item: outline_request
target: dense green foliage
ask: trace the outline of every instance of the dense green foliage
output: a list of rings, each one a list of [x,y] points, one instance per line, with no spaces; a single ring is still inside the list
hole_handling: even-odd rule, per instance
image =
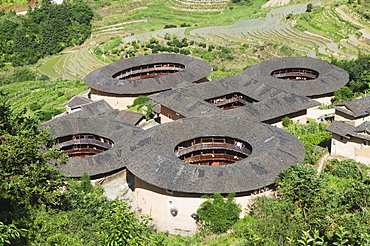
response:
[[[0,88],[9,94],[9,104],[4,104],[4,95],[1,93],[0,122],[0,245],[213,245],[370,245],[369,217],[370,193],[369,168],[353,161],[332,161],[321,174],[308,165],[298,166],[282,171],[277,180],[279,195],[273,198],[259,197],[252,208],[252,213],[239,221],[236,214],[228,214],[238,209],[234,204],[229,211],[224,209],[228,199],[215,203],[216,197],[208,201],[205,215],[199,212],[203,225],[209,225],[217,234],[226,231],[232,226],[232,233],[218,238],[205,239],[198,235],[191,237],[169,236],[165,233],[154,233],[146,227],[148,219],[139,217],[122,201],[109,201],[102,196],[102,190],[92,186],[86,173],[80,183],[64,179],[52,166],[44,165],[64,160],[60,153],[51,150],[40,152],[40,146],[50,147],[51,140],[47,132],[38,129],[38,122],[28,116],[35,116],[44,121],[64,110],[60,105],[86,88],[81,81],[62,81],[50,82],[47,77],[38,75],[31,69],[22,67],[7,75],[0,75]],[[92,13],[89,7],[78,0],[57,5],[45,2],[41,8],[31,11],[25,16],[16,16],[12,13],[0,15],[0,67],[7,66],[9,61],[16,66],[36,62],[40,57],[56,53],[69,46],[81,44],[90,33]],[[298,55],[291,47],[273,42],[247,43],[232,42],[226,46],[194,41],[166,34],[163,41],[152,38],[149,42],[137,42],[123,43],[120,36],[93,48],[95,55],[105,61],[109,62],[128,57],[158,53],[174,53],[189,54],[207,61],[214,67],[211,79],[234,75],[245,67],[273,57]],[[222,14],[190,13],[177,19],[172,17],[181,14],[159,1],[134,1],[148,6],[114,16],[119,21],[150,19],[147,23],[124,27],[125,30],[151,30],[177,26],[193,26],[230,24],[244,18],[262,16],[267,10],[257,9],[267,1],[238,1],[233,0]],[[350,83],[335,93],[335,103],[349,101],[369,91],[370,56],[361,54],[357,60],[332,60],[334,64],[350,72]],[[305,162],[314,164],[321,155],[316,146],[326,147],[331,134],[325,131],[325,125],[313,123],[304,126],[285,118],[284,126],[301,140],[306,150]],[[323,30],[319,20],[325,9],[321,8],[302,15],[298,22],[311,24],[302,26],[306,30],[312,28],[333,33],[334,40],[343,38],[358,28],[352,25],[329,25],[325,21]],[[369,0],[351,1],[347,3],[355,6],[354,10],[364,17],[369,17]],[[117,1],[95,0],[95,4],[102,6],[124,4],[129,1]],[[140,98],[131,106],[132,111],[143,106],[147,101]],[[232,222],[221,217],[220,212],[234,218]],[[237,5],[248,5],[252,2],[257,6],[247,7]],[[207,216],[217,223],[206,222]],[[349,32],[341,31],[343,27],[348,28]],[[2,3],[18,2],[10,0]],[[22,115],[26,107],[26,116]]]
[[[315,164],[320,157],[323,153],[323,148],[329,147],[331,136],[330,132],[325,130],[327,126],[326,124],[318,123],[311,121],[307,124],[302,124],[298,122],[294,122],[287,117],[282,120],[284,128],[283,129],[291,133],[300,139],[306,151],[304,163]]]
[[[310,165],[302,165],[294,166],[281,172],[277,178],[276,183],[281,194],[281,198],[271,198],[263,197],[256,200],[252,208],[251,216],[258,221],[249,225],[260,237],[273,239],[274,245],[289,245],[300,242],[300,245],[313,245],[316,243],[325,241],[329,245],[367,245],[369,242],[369,235],[370,231],[367,225],[370,221],[370,217],[368,214],[370,204],[369,197],[369,190],[370,188],[368,176],[354,175],[350,178],[346,177],[339,177],[334,175],[334,170],[338,168],[351,170],[349,172],[368,172],[369,168],[358,163],[354,164],[362,168],[353,169],[353,167],[347,165],[340,167],[342,163],[338,161],[334,161],[331,168],[326,169],[324,173],[320,174]],[[309,238],[314,238],[310,244],[302,244],[303,240],[307,242]],[[345,242],[348,244],[337,244]],[[361,189],[364,194],[360,194]]]
[[[57,171],[52,163],[58,163],[64,160],[59,152],[54,149],[50,149],[52,140],[45,129],[40,129],[37,121],[31,117],[26,117],[19,113],[13,113],[6,101],[6,97],[1,91],[0,112],[0,171],[1,169],[0,178],[2,181],[0,185],[0,194],[2,198],[9,202],[13,209],[20,209],[25,206],[43,203],[53,203],[58,196],[56,191],[62,186],[61,179],[61,174]],[[44,150],[41,151],[42,145]]]
[[[118,200],[109,201],[98,192],[81,192],[82,187],[77,184],[71,185],[68,190],[64,192],[64,198],[60,208],[53,208],[45,206],[37,207],[30,210],[31,214],[27,221],[28,233],[27,237],[29,241],[36,245],[85,245],[143,245],[149,241],[150,234],[150,230],[146,227],[147,219],[142,217],[139,221],[135,212],[131,211],[127,204]]]
[[[26,15],[21,15],[17,16],[10,12],[0,18],[0,64],[7,62],[11,62],[13,66],[17,66],[36,63],[39,59],[48,55],[55,54],[70,46],[82,44],[91,33],[91,21],[93,17],[93,13],[90,7],[82,1],[66,1],[61,5],[53,4],[49,1],[43,1],[41,7],[28,11]]]
[[[146,225],[149,220],[144,217],[138,217],[135,212],[131,211],[126,203],[116,200],[110,201],[102,195],[102,190],[91,186],[89,177],[85,174],[79,184],[72,180],[68,182],[55,167],[56,164],[61,164],[66,160],[64,155],[58,150],[51,148],[53,141],[46,129],[40,129],[38,121],[34,119],[12,111],[6,101],[5,95],[1,92],[0,111],[0,231],[0,245],[94,245],[145,245],[150,242],[151,232]]]
[[[213,233],[217,234],[224,233],[233,226],[238,219],[241,211],[240,205],[234,202],[234,198],[235,194],[233,193],[228,194],[226,200],[220,193],[216,193],[210,197],[205,197],[209,199],[202,203],[197,212],[197,213],[200,218],[200,222],[202,226],[203,230]]]
[[[8,245],[11,244],[11,240],[19,239],[21,237],[21,233],[23,233],[26,231],[24,230],[20,230],[13,224],[8,225],[4,225],[4,223],[0,221],[0,246]]]
[[[127,108],[128,111],[133,111],[139,113],[144,113],[142,109],[146,103],[150,100],[147,96],[139,96],[134,100],[132,105],[128,105]],[[146,115],[149,117],[150,115],[151,114]]]
[[[345,86],[341,88],[334,93],[334,98],[333,102],[338,103],[350,101],[364,94],[369,94],[370,90],[370,55],[364,55],[360,54],[357,59],[353,60],[341,60],[333,59],[332,64],[342,68],[349,73],[349,83]]]

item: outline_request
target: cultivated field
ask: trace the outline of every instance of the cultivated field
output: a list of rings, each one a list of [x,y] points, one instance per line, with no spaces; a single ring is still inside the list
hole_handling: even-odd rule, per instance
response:
[[[360,16],[352,7],[345,4],[336,6],[328,4],[333,1],[322,1],[322,5],[315,5],[312,13],[306,13],[307,3],[299,4],[295,1],[283,0],[273,0],[267,2],[261,0],[253,1],[253,5],[249,6],[231,5],[231,1],[221,0],[174,0],[168,1],[127,0],[114,2],[104,7],[94,6],[102,18],[95,20],[92,36],[82,47],[76,47],[65,54],[50,58],[38,70],[52,78],[75,79],[82,79],[87,73],[121,57],[116,55],[109,58],[109,54],[98,56],[92,52],[93,48],[99,47],[103,50],[110,52],[105,46],[113,38],[121,37],[123,43],[120,47],[120,52],[132,49],[130,54],[140,55],[149,54],[145,49],[137,50],[130,45],[132,41],[146,43],[152,38],[166,44],[165,35],[175,36],[180,39],[186,38],[195,42],[195,46],[189,46],[192,55],[201,59],[205,56],[204,51],[199,50],[197,44],[205,43],[208,45],[233,47],[232,52],[252,51],[247,59],[245,53],[239,56],[245,60],[229,61],[230,67],[234,69],[239,63],[239,70],[251,64],[267,59],[289,55],[296,55],[329,59],[333,57],[341,59],[354,59],[360,51],[365,54],[370,54],[370,37],[369,22]],[[290,52],[273,51],[278,47],[289,47]],[[226,61],[219,66],[228,66]]]

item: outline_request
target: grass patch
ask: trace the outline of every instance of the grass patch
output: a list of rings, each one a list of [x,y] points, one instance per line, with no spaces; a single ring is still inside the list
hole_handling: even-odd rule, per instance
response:
[[[60,81],[30,81],[19,83],[15,83],[3,86],[0,87],[0,90],[8,94],[10,106],[17,112],[25,110],[27,115],[39,117],[42,120],[49,120],[45,117],[46,115],[51,116],[64,112],[65,110],[63,103],[69,100],[74,96],[79,94],[88,88],[82,81],[76,80],[72,81],[68,80],[64,80]]]
[[[61,76],[53,70],[56,64],[62,56],[56,56],[47,60],[43,66],[39,67],[39,71],[40,71],[48,76],[53,78],[55,79]]]
[[[340,18],[336,12],[335,14],[334,8],[328,9],[321,8],[315,10],[311,13],[305,13],[300,15],[297,19],[297,24],[295,27],[300,30],[307,29],[326,36],[334,38],[334,42],[338,43],[342,39],[348,38],[348,36],[355,33],[359,28],[351,23]]]

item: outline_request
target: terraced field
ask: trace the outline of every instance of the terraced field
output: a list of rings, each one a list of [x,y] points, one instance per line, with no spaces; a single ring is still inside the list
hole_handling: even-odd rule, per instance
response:
[[[227,7],[227,3],[231,1],[229,0],[172,0],[168,1],[171,6],[171,8],[183,11],[221,11]]]
[[[39,69],[41,72],[53,78],[60,78],[70,80],[82,79],[90,72],[107,64],[99,60],[93,56],[89,53],[87,47],[74,52],[55,57],[49,60],[42,66]],[[52,69],[49,69],[51,65]]]
[[[125,35],[128,32],[123,29],[129,25],[146,22],[148,21],[145,19],[142,20],[139,20],[124,22],[106,26],[93,29],[92,33],[92,37],[93,39],[97,39],[100,37],[105,38],[121,36]]]
[[[126,0],[126,6],[109,6],[98,10],[103,18],[95,23],[91,39],[86,42],[81,50],[76,49],[72,52],[46,62],[44,66],[39,68],[40,72],[52,78],[81,79],[89,72],[106,64],[90,54],[87,47],[96,46],[102,44],[111,38],[122,37],[123,42],[130,42],[135,40],[146,41],[153,37],[163,41],[166,34],[174,35],[180,38],[222,46],[229,43],[260,45],[261,44],[283,44],[295,50],[295,52],[303,56],[316,57],[335,57],[341,59],[351,59],[356,58],[359,52],[370,54],[370,27],[369,22],[365,20],[350,7],[344,4],[338,7],[327,7],[317,6],[313,13],[306,13],[307,4],[292,5],[276,8],[268,8],[262,9],[267,16],[258,18],[240,20],[244,13],[239,10],[248,11],[251,16],[256,10],[240,7],[233,10],[226,7],[229,1],[223,0],[172,0],[168,1]],[[234,24],[226,26],[213,26],[194,29],[194,24],[188,31],[188,27],[163,29],[165,23],[170,24],[189,23],[194,20],[199,21],[204,25],[211,23],[216,23],[217,18],[224,18],[223,24],[227,19],[234,20],[235,13],[239,13]],[[263,11],[258,8],[264,4],[260,2],[256,9]],[[142,31],[153,27],[153,31]],[[267,53],[274,54],[270,49]]]
[[[266,19],[253,19],[240,21],[230,26],[209,27],[192,30],[190,34],[195,37],[201,37],[207,40],[216,40],[229,41],[248,42],[255,43],[261,41],[277,41],[291,46],[304,56],[316,57],[318,54],[348,59],[355,58],[360,50],[365,53],[369,52],[367,44],[359,39],[356,35],[352,34],[346,38],[345,36],[355,28],[344,30],[340,33],[342,35],[340,41],[335,42],[334,38],[326,35],[319,29],[312,27],[306,27],[311,31],[300,31],[292,26],[296,23],[286,21],[288,15],[296,15],[305,13],[306,9],[306,5],[292,5],[277,9],[273,9],[267,14]],[[338,16],[332,11],[325,11],[321,18],[333,20],[335,17],[341,26],[346,24],[341,23]],[[347,12],[347,26],[351,24],[355,26],[358,21],[355,16],[349,15],[353,13]],[[363,33],[365,38],[368,33],[364,25]],[[323,21],[319,25],[327,26],[327,22]]]

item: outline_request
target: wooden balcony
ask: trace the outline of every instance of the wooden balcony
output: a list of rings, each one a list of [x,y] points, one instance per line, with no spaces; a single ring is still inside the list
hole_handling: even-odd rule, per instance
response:
[[[102,152],[104,151],[100,149],[90,148],[76,148],[72,149],[64,150],[62,152],[70,156],[71,157],[85,156],[89,156],[97,154]]]
[[[84,144],[89,145],[93,145],[105,148],[106,149],[110,149],[112,146],[112,144],[102,142],[98,140],[94,139],[74,139],[76,140],[71,140],[55,144],[54,147],[57,148],[61,148],[73,145],[80,145]]]
[[[235,147],[233,144],[227,143],[220,143],[214,142],[212,143],[200,143],[187,147],[180,148],[175,153],[177,157],[183,156],[184,155],[198,150],[215,149],[221,149],[230,150],[234,151],[238,153],[241,153],[248,156],[251,154],[251,150],[244,148]]]
[[[314,72],[306,71],[285,71],[287,70],[275,73],[272,74],[273,77],[284,79],[299,80],[312,80],[317,78],[318,76],[318,74]],[[299,79],[294,79],[294,77],[298,78]]]
[[[232,97],[234,98],[226,99],[220,99],[219,101],[213,102],[211,103],[218,107],[221,107],[225,105],[239,102],[240,103],[244,105],[249,104],[247,103],[250,103],[245,100],[239,97]]]
[[[159,72],[161,73],[156,73],[144,74],[140,74],[136,76],[132,76],[125,79],[126,80],[130,80],[143,79],[155,77],[166,76],[164,75],[172,74],[170,73],[165,73]]]
[[[242,159],[244,158],[236,157],[236,159],[234,155],[222,154],[216,154],[212,155],[206,154],[208,155],[198,155],[189,157],[184,159],[185,162],[193,164],[198,163],[201,165],[204,163],[204,165],[210,165],[207,163],[220,163],[215,165],[225,165],[233,163]]]
[[[163,74],[162,76],[172,73],[178,72],[179,71],[184,69],[181,65],[167,64],[159,64],[157,65],[151,66],[149,67],[133,68],[129,70],[124,71],[120,74],[113,76],[114,78],[119,79],[134,79],[131,77],[140,77],[149,73],[153,75],[156,71],[159,74]],[[154,76],[149,76],[152,77],[156,77]],[[166,71],[168,72],[163,72]]]

